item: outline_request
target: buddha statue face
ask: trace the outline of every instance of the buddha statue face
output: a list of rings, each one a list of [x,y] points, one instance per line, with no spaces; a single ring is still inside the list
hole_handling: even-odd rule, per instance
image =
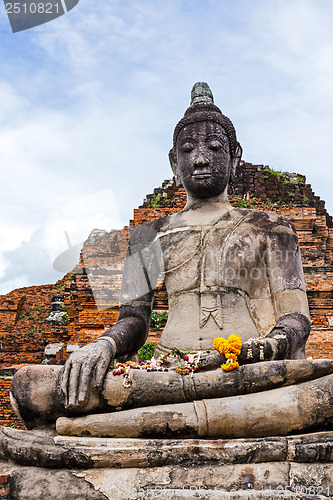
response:
[[[179,133],[176,144],[176,176],[183,185],[187,193],[194,198],[202,199],[214,197],[221,195],[227,188],[233,164],[230,151],[230,146],[228,136],[221,124],[214,121],[206,120],[208,121],[197,121],[184,126]]]

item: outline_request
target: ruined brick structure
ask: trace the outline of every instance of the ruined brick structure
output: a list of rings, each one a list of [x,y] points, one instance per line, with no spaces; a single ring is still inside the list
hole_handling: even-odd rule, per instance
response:
[[[13,415],[8,398],[11,377],[20,364],[41,363],[45,358],[61,364],[73,350],[95,339],[117,320],[122,268],[129,236],[133,229],[146,221],[174,213],[184,207],[186,197],[184,189],[175,185],[174,181],[166,181],[146,198],[142,206],[134,210],[134,218],[125,229],[109,231],[94,230],[84,245],[80,262],[73,271],[55,284],[18,289],[0,298],[0,409],[0,425],[20,425]],[[316,196],[302,175],[275,172],[267,167],[241,162],[230,190],[230,203],[239,206],[277,212],[288,218],[294,223],[300,243],[312,323],[312,332],[307,345],[307,355],[316,358],[333,357],[333,219],[326,211],[324,202]],[[63,294],[64,308],[61,320],[56,322],[47,321],[51,307],[51,295]],[[161,282],[154,300],[154,309],[158,314],[168,309],[166,289]],[[157,343],[162,329],[151,328],[148,340]]]

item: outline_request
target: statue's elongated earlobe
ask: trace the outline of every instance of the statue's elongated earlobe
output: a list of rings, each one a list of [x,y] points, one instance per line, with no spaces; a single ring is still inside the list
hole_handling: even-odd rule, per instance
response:
[[[241,160],[243,150],[242,149],[242,148],[238,141],[235,152],[235,153],[232,159],[232,167],[230,175],[230,179],[234,179],[233,178],[235,175],[237,167],[238,167]]]
[[[178,166],[176,156],[174,149],[171,149],[169,152],[169,159],[172,170],[175,177],[176,184],[177,186],[181,185],[181,181],[178,172]]]

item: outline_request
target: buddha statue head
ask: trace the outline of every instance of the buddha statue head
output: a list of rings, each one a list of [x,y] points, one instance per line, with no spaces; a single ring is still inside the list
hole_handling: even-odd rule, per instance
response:
[[[236,133],[232,123],[214,103],[213,95],[208,85],[203,82],[199,82],[194,85],[191,94],[191,103],[184,116],[176,125],[173,138],[173,147],[168,155],[177,183],[183,185],[188,195],[196,199],[215,198],[226,194],[229,181],[233,176],[242,156],[242,149],[236,138]]]

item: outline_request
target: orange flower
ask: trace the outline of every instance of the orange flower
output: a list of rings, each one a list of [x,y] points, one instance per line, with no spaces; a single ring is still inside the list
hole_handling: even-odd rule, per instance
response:
[[[229,358],[226,363],[222,364],[221,367],[224,371],[231,371],[239,367],[239,363],[231,358]]]
[[[242,346],[242,339],[238,335],[234,334],[229,336],[227,340],[222,337],[218,337],[214,339],[214,348],[218,350],[222,354],[224,354],[227,359],[227,362],[221,365],[221,368],[226,371],[231,371],[239,366],[239,364],[236,357],[240,354]]]
[[[216,348],[221,354],[225,354],[228,358],[227,354],[232,353],[236,355],[237,356],[240,354],[242,345],[242,338],[235,334],[229,336],[227,340],[222,337],[218,337],[214,339],[214,348]]]

